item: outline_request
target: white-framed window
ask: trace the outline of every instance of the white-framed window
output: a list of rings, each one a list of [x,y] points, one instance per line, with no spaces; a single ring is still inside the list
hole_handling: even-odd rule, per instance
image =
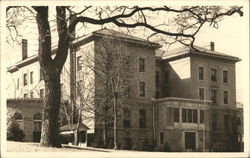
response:
[[[198,119],[198,113],[197,109],[184,109],[186,108],[182,109],[182,122],[185,123],[197,123]]]
[[[31,85],[34,81],[33,75],[33,71],[31,71],[30,74],[30,83]]]

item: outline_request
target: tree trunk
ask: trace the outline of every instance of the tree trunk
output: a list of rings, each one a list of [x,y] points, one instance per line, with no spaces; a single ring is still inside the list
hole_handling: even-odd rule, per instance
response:
[[[74,145],[78,145],[78,130],[75,130],[74,133]]]
[[[117,107],[116,109],[117,103],[117,93],[115,93],[114,102],[114,149],[118,149],[117,142]]]
[[[43,113],[42,130],[41,135],[40,146],[61,147],[61,145],[59,141],[59,121],[58,123],[59,117],[59,112],[61,100],[61,95],[60,97],[61,92],[60,85],[60,73],[56,72],[54,73],[48,73],[50,74],[43,73],[45,80],[45,96],[43,104]]]

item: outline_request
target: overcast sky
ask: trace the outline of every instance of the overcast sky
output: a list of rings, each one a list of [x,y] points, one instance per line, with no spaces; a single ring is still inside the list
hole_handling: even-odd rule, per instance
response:
[[[247,6],[249,2],[245,1],[245,6],[243,11],[245,16],[241,17],[237,15],[230,17],[226,17],[223,21],[219,23],[219,28],[217,29],[212,28],[208,27],[204,27],[197,36],[196,45],[209,48],[209,44],[211,41],[215,42],[215,50],[226,54],[236,56],[243,60],[236,64],[236,73],[237,101],[243,102],[244,98],[248,93],[246,89],[246,85],[248,85],[249,76],[248,71],[249,73],[249,31],[249,10]],[[20,47],[11,48],[10,44],[5,46],[7,46],[4,53],[0,53],[5,61],[7,66],[21,60],[21,52]],[[29,36],[28,38],[34,40],[32,41],[37,41],[37,36],[34,36],[34,32],[36,29],[36,23],[28,23],[25,30],[22,30]],[[37,42],[28,47],[32,51],[29,51],[29,55],[37,53]],[[92,27],[86,32],[89,32],[96,29],[100,29],[102,27],[98,26],[96,27]],[[141,33],[137,35],[143,37]]]

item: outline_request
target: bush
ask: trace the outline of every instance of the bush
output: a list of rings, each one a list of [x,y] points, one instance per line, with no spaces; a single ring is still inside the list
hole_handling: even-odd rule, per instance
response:
[[[23,139],[25,136],[24,131],[21,129],[20,128],[18,124],[14,121],[13,120],[7,130],[7,140],[18,141],[23,141]]]

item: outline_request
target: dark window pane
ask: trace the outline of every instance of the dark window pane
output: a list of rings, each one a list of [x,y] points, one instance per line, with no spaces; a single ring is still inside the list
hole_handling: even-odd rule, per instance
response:
[[[226,83],[228,82],[228,71],[223,71],[223,82]]]
[[[204,80],[204,68],[203,67],[199,67],[199,80]]]
[[[217,70],[213,68],[211,70],[211,81],[217,81]]]
[[[187,122],[187,109],[182,109],[182,122]]]
[[[27,53],[28,48],[28,44],[27,41],[28,43],[27,39],[22,39],[22,58],[23,60],[27,58],[28,56],[28,51]]]
[[[179,122],[179,109],[178,108],[174,108],[174,122]]]
[[[23,76],[24,87],[26,84],[27,86],[27,74],[26,72]]]
[[[188,109],[188,122],[191,123],[192,123],[192,109]]]
[[[226,91],[224,91],[224,104],[228,104],[228,92]]]
[[[34,71],[30,72],[30,84],[34,83],[33,82],[33,72]]]
[[[145,97],[145,82],[140,82],[139,85],[140,91],[140,95],[141,97]]]
[[[143,58],[139,58],[139,72],[145,72],[145,59]]]
[[[197,110],[195,108],[193,111],[193,123],[197,123]]]

